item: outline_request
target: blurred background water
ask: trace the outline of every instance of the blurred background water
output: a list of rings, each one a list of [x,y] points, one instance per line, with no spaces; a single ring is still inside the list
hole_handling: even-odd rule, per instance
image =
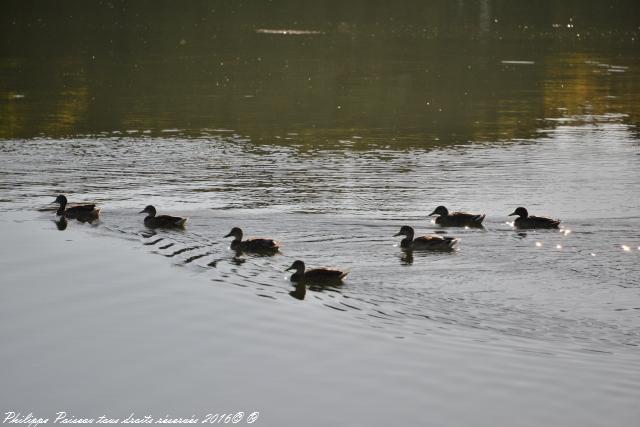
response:
[[[426,418],[436,426],[454,423],[598,425],[637,419],[640,390],[640,279],[639,190],[640,7],[637,2],[522,2],[479,0],[416,2],[195,1],[177,5],[171,2],[1,2],[0,14],[0,215],[5,244],[1,250],[3,279],[0,365],[9,377],[0,399],[18,409],[68,407],[82,413],[142,408],[188,416],[214,401],[229,406],[253,403],[271,415],[265,425],[299,424],[301,414],[316,409],[317,417],[306,424],[360,420],[362,426],[402,419],[412,425]],[[36,212],[63,192],[73,201],[95,200],[103,209],[99,225],[71,223],[60,233],[50,212]],[[401,225],[412,225],[419,233],[438,232],[460,237],[459,250],[449,254],[405,253],[393,236]],[[351,269],[343,287],[292,287],[284,270],[298,257],[312,266],[337,266]],[[282,254],[274,257],[235,256],[222,237],[235,225],[250,235],[272,237],[284,243]],[[439,205],[487,214],[484,230],[440,229],[426,215]],[[563,219],[561,231],[515,232],[506,215],[518,206]],[[138,211],[152,203],[160,212],[189,216],[187,230],[154,233],[144,229]],[[86,399],[78,372],[92,379],[97,402]],[[56,345],[65,340],[94,344],[75,354]],[[175,367],[173,388],[162,386],[156,376]],[[113,377],[123,383],[146,382],[156,387],[119,389]],[[346,394],[329,397],[336,385],[323,379],[329,374]],[[152,318],[169,316],[174,321],[141,321],[141,312]],[[127,353],[106,349],[103,345],[126,346]],[[62,380],[72,385],[54,398]],[[215,336],[230,344],[223,351]],[[145,358],[146,370],[133,363]],[[389,403],[400,394],[403,404]]]
[[[66,1],[40,5],[32,1],[4,1],[0,7],[0,44],[1,138],[135,132],[177,130],[190,136],[218,128],[230,129],[271,145],[294,131],[297,141],[319,148],[355,134],[374,138],[382,144],[422,146],[531,136],[548,119],[581,114],[622,113],[633,123],[638,122],[638,5],[635,1],[596,2],[592,1],[540,2],[478,1],[352,1],[277,1],[263,2],[193,1],[179,7],[168,1]]]

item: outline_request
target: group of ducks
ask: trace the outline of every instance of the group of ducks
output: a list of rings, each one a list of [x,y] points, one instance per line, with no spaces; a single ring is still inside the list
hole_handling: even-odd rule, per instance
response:
[[[400,243],[401,248],[408,250],[424,250],[451,251],[458,242],[458,238],[436,235],[427,235],[416,237],[413,227],[404,225],[395,236],[404,236]],[[286,271],[294,270],[290,281],[300,283],[330,283],[339,284],[348,273],[342,270],[327,268],[317,268],[307,270],[303,261],[297,259]],[[281,246],[275,240],[262,238],[243,239],[243,231],[235,226],[225,237],[233,237],[231,244],[231,249],[240,253],[253,253],[265,255],[276,254]],[[485,214],[475,214],[464,212],[450,212],[445,206],[439,206],[428,216],[437,216],[434,223],[446,227],[459,227],[482,228],[482,223],[485,218]],[[67,199],[64,195],[59,195],[54,202],[60,204],[56,214],[62,218],[76,219],[82,222],[92,222],[98,219],[100,210],[93,204],[77,204],[69,207]],[[557,229],[561,221],[547,217],[530,216],[524,207],[519,207],[508,216],[517,216],[514,222],[514,226],[519,229]],[[166,215],[158,215],[154,206],[148,205],[139,213],[147,213],[143,223],[147,228],[156,229],[184,228],[188,218]]]

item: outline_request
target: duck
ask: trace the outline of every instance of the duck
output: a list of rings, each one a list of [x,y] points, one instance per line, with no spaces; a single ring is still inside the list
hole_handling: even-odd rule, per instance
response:
[[[341,284],[343,279],[348,273],[348,271],[326,268],[318,268],[307,270],[305,264],[302,260],[295,260],[292,264],[286,271],[295,270],[290,279],[293,282],[310,282],[324,284]]]
[[[242,241],[243,231],[238,227],[233,227],[230,232],[223,237],[234,237],[234,239],[231,243],[231,249],[240,252],[269,253],[274,253],[278,251],[280,247],[278,243],[272,239],[256,238],[249,239]]]
[[[400,246],[405,249],[428,250],[452,250],[454,246],[458,243],[458,239],[451,237],[445,237],[437,235],[427,235],[414,238],[414,228],[405,225],[400,228],[400,231],[393,237],[402,235],[406,237],[401,242]]]
[[[145,213],[149,214],[144,218],[144,223],[146,227],[151,228],[183,228],[188,218],[165,215],[156,216],[156,210],[154,206],[148,205],[141,211],[138,213]]]
[[[435,221],[436,224],[447,227],[472,227],[481,228],[486,215],[484,214],[475,214],[464,212],[449,212],[447,208],[441,205],[436,208],[429,216],[438,215]]]
[[[514,220],[514,227],[521,229],[555,229],[559,228],[560,220],[554,219],[547,217],[529,216],[527,209],[523,207],[518,207],[515,211],[508,215],[511,216],[517,215],[519,217]]]
[[[69,207],[67,207],[68,201],[65,195],[62,194],[57,196],[53,203],[57,203],[60,205],[56,213],[59,216],[71,219],[76,219],[82,222],[90,222],[96,220],[99,216],[100,209],[96,209],[96,204],[80,204]]]

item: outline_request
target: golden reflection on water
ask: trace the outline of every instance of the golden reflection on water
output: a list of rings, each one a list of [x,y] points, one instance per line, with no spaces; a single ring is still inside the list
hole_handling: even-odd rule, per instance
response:
[[[207,136],[207,129],[230,128],[258,143],[299,144],[310,147],[339,145],[348,137],[351,150],[378,145],[430,146],[490,140],[509,140],[534,136],[544,119],[615,113],[625,115],[627,121],[637,122],[640,117],[636,100],[640,91],[638,61],[633,42],[621,42],[615,36],[592,38],[578,44],[565,37],[575,29],[548,33],[558,16],[541,16],[538,32],[527,29],[527,50],[523,50],[521,15],[503,16],[494,22],[491,14],[507,13],[489,2],[482,6],[432,5],[443,14],[425,13],[418,27],[411,13],[403,16],[407,23],[375,19],[403,8],[377,6],[369,12],[376,25],[366,21],[357,25],[346,20],[308,22],[302,27],[289,25],[296,19],[280,21],[268,11],[261,11],[260,19],[248,13],[236,27],[215,26],[205,30],[167,28],[167,33],[151,35],[129,31],[110,32],[103,22],[94,23],[88,14],[82,33],[87,37],[84,43],[68,43],[62,55],[52,53],[61,50],[53,26],[34,31],[19,13],[13,18],[24,27],[24,33],[9,33],[8,47],[0,51],[0,138],[127,134],[144,131],[156,135],[169,128],[184,136]],[[134,17],[118,25],[137,29]],[[582,19],[580,31],[585,35],[589,24]],[[619,19],[605,24],[619,28]]]
[[[640,88],[637,70],[630,70],[626,67],[614,67],[622,73],[611,73],[612,66],[607,63],[634,60],[632,57],[608,56],[600,52],[596,53],[575,52],[570,54],[550,55],[545,63],[545,75],[555,75],[555,79],[546,79],[543,86],[544,112],[545,117],[557,117],[560,110],[565,117],[579,117],[585,115],[598,115],[620,113],[628,115],[631,121],[637,121],[640,117],[638,103],[633,101]]]

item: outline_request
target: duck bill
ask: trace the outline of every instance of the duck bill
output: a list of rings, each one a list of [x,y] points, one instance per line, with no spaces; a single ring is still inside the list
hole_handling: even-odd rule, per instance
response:
[[[518,214],[516,212],[512,212],[512,213],[507,216],[515,216]]]
[[[294,269],[293,265],[292,267],[291,265],[290,267],[285,270],[285,271],[289,271]]]
[[[428,215],[428,216],[432,216],[436,215],[436,211],[434,210],[433,212]]]
[[[394,237],[401,236],[404,234],[400,233],[397,233],[392,236]]]
[[[143,210],[139,212],[139,214],[143,213],[147,213],[147,211],[148,210],[144,209]]]
[[[232,237],[234,236],[230,233],[228,233],[228,234],[224,236],[224,238],[231,237]]]

